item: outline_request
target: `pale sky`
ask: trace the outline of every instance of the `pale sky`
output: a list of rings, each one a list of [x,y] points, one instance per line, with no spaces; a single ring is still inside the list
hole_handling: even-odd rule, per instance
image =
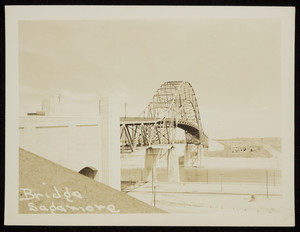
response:
[[[280,21],[268,19],[249,19],[245,20],[229,19],[227,20],[116,20],[86,21],[23,21],[19,23],[19,67],[20,79],[19,94],[20,104],[19,109],[21,115],[41,109],[41,102],[44,97],[61,93],[65,106],[74,113],[97,113],[97,103],[99,96],[108,93],[120,96],[123,104],[127,101],[127,116],[136,116],[143,111],[159,86],[166,81],[175,80],[183,80],[191,83],[197,96],[203,128],[213,138],[280,136],[281,105],[280,86]]]

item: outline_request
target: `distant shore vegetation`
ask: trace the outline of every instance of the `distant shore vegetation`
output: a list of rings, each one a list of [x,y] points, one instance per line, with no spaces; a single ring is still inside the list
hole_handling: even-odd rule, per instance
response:
[[[212,139],[218,142],[224,146],[224,150],[212,151],[207,150],[204,152],[204,156],[209,157],[226,157],[249,158],[271,158],[272,154],[265,148],[268,147],[277,151],[281,153],[281,138],[277,137],[254,138],[238,137],[237,138],[225,139]],[[186,140],[176,140],[176,144],[184,144]]]

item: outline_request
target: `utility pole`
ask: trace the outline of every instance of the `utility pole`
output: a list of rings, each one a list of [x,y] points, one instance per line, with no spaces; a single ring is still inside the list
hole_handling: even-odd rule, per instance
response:
[[[154,186],[154,207],[156,207],[156,186]]]
[[[266,168],[266,187],[267,197],[268,199],[268,193],[269,195],[268,190],[268,171]]]
[[[221,175],[221,192],[223,192],[223,172]]]
[[[152,169],[152,195],[154,195],[154,172],[153,174],[154,170],[154,164],[153,162]],[[153,160],[153,155],[152,158]]]
[[[208,169],[206,169],[206,181],[208,185]]]
[[[156,204],[155,200],[156,202],[155,196],[156,192],[155,194],[156,190],[156,186],[154,186],[154,168],[156,168],[156,157],[152,156],[152,157],[154,160],[152,167],[152,187],[153,201],[154,208]]]

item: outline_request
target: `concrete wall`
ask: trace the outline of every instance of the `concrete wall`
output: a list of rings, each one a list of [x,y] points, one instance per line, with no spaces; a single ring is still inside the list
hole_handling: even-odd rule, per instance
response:
[[[27,117],[20,117],[19,126],[19,146],[24,149],[78,172],[85,167],[91,166],[99,170],[99,160],[100,118],[79,118],[57,117],[29,116]]]
[[[36,116],[25,116],[19,118],[19,147],[52,161],[77,172],[86,167],[91,167],[99,171],[94,179],[120,190],[120,161],[119,128],[119,114],[114,112],[116,107],[111,106],[111,98],[104,98],[102,101],[102,115],[98,117],[58,117]]]

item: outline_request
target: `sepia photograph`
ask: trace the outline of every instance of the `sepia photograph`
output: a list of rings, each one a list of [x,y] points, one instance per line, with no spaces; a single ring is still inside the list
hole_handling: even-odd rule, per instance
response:
[[[224,225],[239,226],[291,226],[295,225],[294,198],[294,124],[293,114],[295,9],[291,7],[132,7],[60,6],[6,6],[6,31],[7,93],[6,152],[5,221],[6,225],[155,225],[216,226]]]

